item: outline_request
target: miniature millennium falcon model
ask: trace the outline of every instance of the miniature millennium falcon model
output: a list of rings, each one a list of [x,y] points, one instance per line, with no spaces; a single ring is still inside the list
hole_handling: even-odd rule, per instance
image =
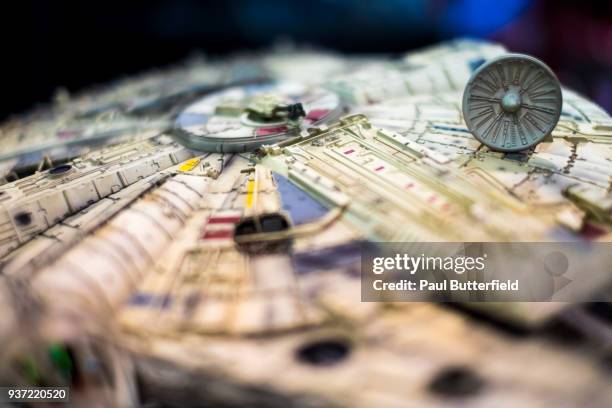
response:
[[[529,303],[483,304],[477,310],[456,304],[360,302],[360,247],[363,242],[611,241],[612,236],[612,118],[598,106],[570,90],[561,87],[563,103],[555,129],[517,149],[499,141],[494,150],[480,143],[495,124],[499,109],[516,112],[518,96],[496,93],[495,74],[533,84],[526,101],[541,99],[540,89],[511,64],[484,74],[490,98],[505,99],[493,112],[489,99],[461,108],[465,85],[484,62],[507,55],[502,45],[458,40],[392,59],[341,56],[317,51],[287,51],[215,61],[195,59],[173,68],[151,72],[74,96],[59,92],[53,105],[10,120],[0,128],[0,252],[1,266],[0,375],[2,386],[70,386],[72,406],[103,407],[187,407],[216,406],[369,407],[544,406],[610,407],[612,313],[608,304]],[[535,133],[556,115],[532,108],[525,127]]]

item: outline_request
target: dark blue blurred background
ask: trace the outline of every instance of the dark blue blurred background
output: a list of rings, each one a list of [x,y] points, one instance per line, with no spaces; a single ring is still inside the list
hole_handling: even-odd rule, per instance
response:
[[[487,38],[501,42],[514,51],[533,54],[551,65],[563,82],[596,100],[610,112],[612,108],[612,3],[605,1],[502,0],[488,1],[466,0],[306,0],[245,0],[205,2],[192,0],[167,0],[52,2],[22,1],[15,3],[16,10],[5,14],[2,26],[3,48],[2,66],[3,96],[0,100],[0,117],[19,112],[37,103],[47,101],[59,85],[73,91],[124,75],[175,62],[198,50],[211,54],[222,55],[240,50],[257,50],[285,40],[351,53],[398,53],[459,36]]]

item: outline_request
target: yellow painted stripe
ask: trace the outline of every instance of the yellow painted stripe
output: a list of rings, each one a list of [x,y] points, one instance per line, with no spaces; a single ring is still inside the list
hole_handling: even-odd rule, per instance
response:
[[[182,164],[180,165],[179,170],[180,171],[187,172],[192,170],[199,164],[200,160],[199,158],[193,158],[186,161]]]
[[[246,204],[246,208],[248,208],[252,207],[254,199],[255,183],[255,181],[256,180],[252,179],[248,181],[247,186]]]

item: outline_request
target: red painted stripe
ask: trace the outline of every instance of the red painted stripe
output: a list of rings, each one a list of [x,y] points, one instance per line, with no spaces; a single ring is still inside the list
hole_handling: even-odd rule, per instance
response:
[[[319,121],[321,119],[326,115],[328,114],[329,110],[323,109],[314,109],[308,113],[305,119],[309,120],[313,122]]]
[[[590,223],[586,223],[580,233],[585,239],[589,240],[593,240],[600,236],[605,234],[605,230],[602,229]]]
[[[285,126],[280,126],[276,127],[266,128],[261,128],[256,130],[256,135],[259,136],[263,136],[275,134],[280,133],[286,132],[288,128]]]
[[[214,216],[209,218],[208,223],[211,224],[219,224],[230,223],[234,224],[240,220],[242,218],[239,216]]]
[[[222,239],[231,238],[233,235],[233,230],[229,229],[227,230],[214,230],[206,231],[203,236],[202,238],[205,239]]]

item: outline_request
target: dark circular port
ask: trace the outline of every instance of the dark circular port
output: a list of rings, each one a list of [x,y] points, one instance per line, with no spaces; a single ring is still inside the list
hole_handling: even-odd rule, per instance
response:
[[[234,239],[239,250],[250,254],[273,253],[285,253],[289,251],[292,245],[292,240],[285,238],[266,240],[249,240],[249,235],[261,233],[267,234],[285,231],[290,228],[290,224],[288,220],[284,215],[278,213],[262,214],[257,217],[250,217],[242,219],[235,225],[234,234]]]
[[[64,174],[71,170],[72,166],[69,164],[63,164],[50,169],[49,172],[50,175],[55,175],[53,176]]]
[[[32,221],[32,217],[30,212],[20,212],[15,215],[14,219],[17,225],[20,226],[25,226],[29,225]]]
[[[480,391],[484,385],[484,381],[475,373],[470,369],[466,367],[456,366],[451,366],[441,371],[434,377],[429,386],[430,391],[448,397],[465,397],[473,395]]]
[[[340,362],[349,356],[351,349],[350,344],[343,340],[337,339],[328,339],[324,340],[320,340],[305,344],[298,349],[296,354],[299,361],[316,366],[330,366]]]

